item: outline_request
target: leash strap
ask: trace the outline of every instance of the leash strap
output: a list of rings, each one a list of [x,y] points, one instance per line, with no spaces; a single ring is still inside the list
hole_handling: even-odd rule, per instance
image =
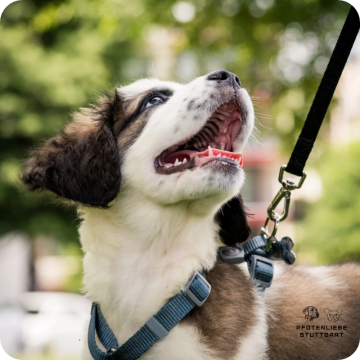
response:
[[[159,312],[150,318],[136,333],[121,346],[119,347],[116,339],[101,312],[100,305],[93,303],[88,335],[88,344],[91,355],[96,360],[136,360],[159,340],[166,336],[170,330],[196,306],[200,306],[205,302],[209,295],[211,290],[211,285],[206,281],[205,274],[196,272],[186,286],[184,290],[172,298],[161,308]],[[99,349],[96,343],[95,336],[95,331],[103,345],[108,351],[106,353]]]
[[[334,50],[322,80],[317,91],[303,128],[287,165],[286,171],[297,176],[302,176],[306,162],[310,154],[322,123],[348,58],[360,28],[359,15],[353,6],[351,8]]]
[[[288,216],[292,191],[301,188],[305,180],[307,175],[304,169],[305,165],[310,154],[328,108],[339,80],[359,31],[360,27],[359,16],[354,7],[351,7],[348,15],[318,89],[307,117],[302,130],[287,165],[281,166],[279,174],[279,182],[283,185],[267,209],[268,216],[263,227],[261,229],[261,235],[267,240],[267,244],[265,248],[265,253],[275,257],[280,257],[288,264],[293,264],[295,260],[295,255],[291,250],[293,246],[293,242],[290,237],[286,237],[279,241],[277,240],[276,235],[280,222],[285,220]],[[297,184],[293,179],[284,179],[284,171],[300,177],[300,179]],[[284,201],[284,211],[280,214],[275,211],[281,201]],[[273,223],[273,229],[269,232],[269,224],[271,220]]]

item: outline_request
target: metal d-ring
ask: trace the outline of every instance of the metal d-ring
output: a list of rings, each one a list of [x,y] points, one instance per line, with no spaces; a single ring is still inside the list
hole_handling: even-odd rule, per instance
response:
[[[297,185],[292,179],[289,179],[283,180],[284,174],[286,170],[287,166],[287,164],[285,164],[281,166],[278,179],[285,189],[290,190],[300,189],[302,186],[307,176],[307,174],[304,170],[302,173],[302,175]]]

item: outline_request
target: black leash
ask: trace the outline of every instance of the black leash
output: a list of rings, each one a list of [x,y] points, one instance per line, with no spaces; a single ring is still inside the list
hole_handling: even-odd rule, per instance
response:
[[[276,237],[277,230],[280,222],[286,219],[288,215],[292,191],[301,187],[307,177],[304,168],[310,154],[328,108],[360,28],[359,16],[355,8],[351,8],[317,92],[302,130],[288,163],[280,168],[279,181],[283,185],[267,209],[268,216],[259,236],[249,239],[244,245],[242,249],[237,249],[226,247],[220,248],[219,255],[222,260],[229,263],[238,263],[247,262],[252,281],[261,291],[270,286],[273,278],[274,270],[272,259],[282,259],[286,263],[290,265],[294,263],[296,257],[292,250],[294,242],[290,237],[285,237],[279,242]],[[284,179],[284,171],[301,177],[297,184],[291,179]],[[284,200],[284,208],[280,215],[275,210],[282,200]],[[274,224],[272,231],[267,230],[271,219]]]
[[[307,160],[310,154],[326,113],[350,53],[360,28],[359,15],[353,6],[351,8],[332,55],[316,94],[304,125],[286,168],[286,172],[299,176],[303,176],[303,171]]]
[[[273,200],[267,210],[268,216],[261,233],[267,239],[268,243],[266,247],[266,251],[270,251],[272,243],[278,242],[275,236],[280,222],[286,219],[289,210],[291,195],[291,191],[300,188],[305,180],[306,176],[304,169],[307,160],[310,154],[324,118],[338,83],[360,29],[360,25],[359,16],[355,8],[351,7],[343,28],[341,32],[330,60],[320,84],[309,112],[298,140],[292,153],[288,164],[281,167],[279,175],[279,182],[283,185]],[[297,184],[291,179],[284,179],[284,175],[285,171],[294,175],[301,177]],[[282,214],[278,214],[275,209],[284,198],[284,209]],[[275,223],[271,234],[268,230],[268,227],[270,220]]]

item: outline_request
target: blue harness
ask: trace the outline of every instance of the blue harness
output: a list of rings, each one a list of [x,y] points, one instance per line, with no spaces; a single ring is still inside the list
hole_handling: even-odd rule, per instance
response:
[[[210,294],[211,286],[206,279],[205,273],[196,272],[189,281],[184,290],[174,296],[129,339],[119,347],[115,337],[102,314],[99,304],[93,303],[91,311],[91,317],[88,334],[88,344],[91,355],[96,360],[136,360],[149,349],[159,340],[166,336],[170,330],[196,306],[202,306]],[[292,244],[284,240],[274,243],[270,251],[264,251],[268,241],[261,235],[248,240],[242,249],[226,246],[219,248],[218,256],[222,261],[232,264],[240,264],[246,260],[252,281],[257,288],[262,292],[271,285],[274,271],[272,257],[281,258],[288,263],[293,263],[295,256],[291,250]],[[95,334],[96,332],[102,345],[107,349],[107,353],[100,350],[96,343]]]

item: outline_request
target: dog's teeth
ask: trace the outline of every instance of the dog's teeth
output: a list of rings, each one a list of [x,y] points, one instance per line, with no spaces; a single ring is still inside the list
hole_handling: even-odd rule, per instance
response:
[[[184,165],[187,161],[186,157],[183,161],[183,163]]]
[[[209,155],[209,156],[213,156],[213,152],[211,147],[209,146],[208,145]]]
[[[181,164],[182,163],[178,161],[180,160],[176,159],[176,162],[175,160],[174,166],[177,166]]]
[[[220,158],[221,156],[221,154],[219,154],[216,156]]]

